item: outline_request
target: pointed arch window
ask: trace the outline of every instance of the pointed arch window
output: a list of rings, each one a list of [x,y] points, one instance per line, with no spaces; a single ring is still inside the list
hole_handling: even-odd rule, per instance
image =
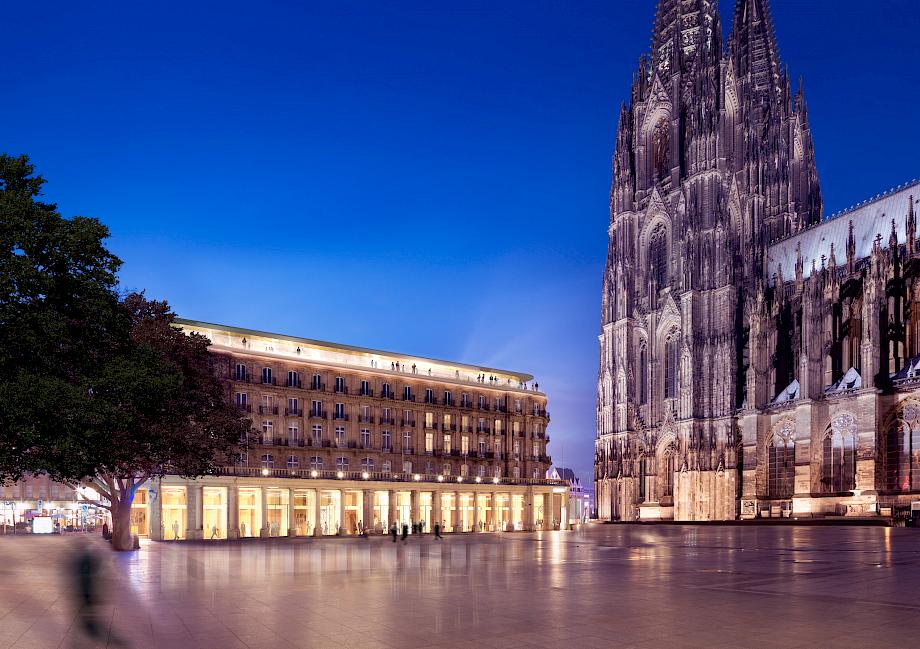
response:
[[[673,489],[674,475],[677,470],[677,450],[672,442],[665,449],[659,457],[658,478],[658,494],[659,500],[666,498],[673,497]]]
[[[665,399],[676,399],[678,395],[678,374],[679,352],[679,335],[676,330],[671,332],[665,342],[665,347],[664,352],[665,370],[664,374],[665,382],[664,391],[665,395]]]
[[[671,161],[670,160],[670,126],[667,119],[662,119],[656,126],[653,132],[652,141],[652,171],[655,182],[659,182],[668,178],[670,174]]]
[[[794,458],[795,452],[793,437],[795,428],[791,422],[784,422],[773,436],[768,449],[768,495],[773,498],[790,498],[794,492],[795,464]]]
[[[646,464],[646,457],[644,453],[639,459],[638,466],[638,486],[639,502],[645,502],[646,498],[646,475],[647,471]]]
[[[639,352],[639,366],[638,370],[639,376],[639,392],[638,396],[640,405],[646,405],[648,398],[648,356],[647,347],[643,342]]]
[[[905,492],[920,491],[920,420],[916,405],[911,404],[903,409],[902,416],[894,421],[887,432],[886,480],[888,490]]]
[[[667,286],[669,282],[668,263],[668,245],[666,232],[663,225],[659,224],[651,234],[648,252],[648,275],[651,291],[651,297],[654,302],[659,291]]]
[[[823,493],[837,493],[849,491],[855,488],[856,444],[856,425],[855,418],[848,414],[835,416],[823,438],[822,451],[821,487]]]

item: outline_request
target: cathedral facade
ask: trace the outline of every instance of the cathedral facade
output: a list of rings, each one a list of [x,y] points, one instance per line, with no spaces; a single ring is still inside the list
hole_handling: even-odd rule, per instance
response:
[[[603,281],[595,468],[597,512],[602,520],[667,519],[689,521],[781,516],[892,515],[920,498],[920,244],[917,240],[915,209],[920,183],[907,184],[836,216],[825,217],[803,89],[794,91],[779,57],[767,0],[737,0],[730,38],[723,44],[719,11],[714,0],[658,0],[650,54],[639,59],[629,102],[621,108],[613,162],[608,255]]]

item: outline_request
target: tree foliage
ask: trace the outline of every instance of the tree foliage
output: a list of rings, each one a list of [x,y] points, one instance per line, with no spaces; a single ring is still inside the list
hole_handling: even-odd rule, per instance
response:
[[[103,244],[109,231],[94,218],[62,218],[55,206],[38,200],[43,183],[25,157],[0,156],[0,481],[16,480],[27,474],[43,473],[60,482],[92,484],[106,500],[99,503],[112,509],[116,548],[129,548],[129,514],[136,488],[146,480],[170,474],[193,477],[216,472],[250,430],[252,424],[229,402],[225,387],[214,372],[207,337],[184,334],[174,323],[175,317],[166,302],[148,300],[138,292],[119,297],[116,274],[121,263]]]

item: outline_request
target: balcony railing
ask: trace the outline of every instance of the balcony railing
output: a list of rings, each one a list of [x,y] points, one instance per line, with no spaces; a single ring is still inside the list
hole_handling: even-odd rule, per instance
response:
[[[259,414],[266,415],[278,415],[278,406],[259,406]]]
[[[335,389],[335,393],[345,394],[347,395],[349,391],[347,386],[336,386]]]
[[[287,382],[287,387],[292,388],[302,388],[302,381],[299,379],[295,380],[291,380],[290,377]]]
[[[289,408],[285,408],[285,415],[288,416],[299,417],[303,415],[303,410],[298,408],[293,409]]]
[[[219,469],[218,475],[254,478],[265,477],[298,479],[303,480],[342,480],[376,482],[424,482],[428,483],[443,482],[457,482],[458,477],[424,473],[397,473],[377,471],[345,470],[337,470],[314,468],[270,468],[239,466],[226,466]],[[547,486],[558,487],[567,485],[566,481],[541,478],[508,478],[504,477],[499,480],[499,484],[517,486]],[[475,484],[475,478],[468,476],[462,478],[463,484]],[[486,486],[494,485],[493,478],[483,478],[482,484]]]
[[[430,397],[426,396],[425,400],[424,398],[424,403],[428,404],[437,405],[438,401],[437,397],[432,396]]]
[[[313,418],[326,419],[326,411],[322,409],[310,409],[310,417]]]
[[[261,376],[261,384],[266,385],[271,385],[276,386],[277,382],[276,378],[272,377],[267,377],[263,376],[262,378]]]
[[[414,402],[416,401],[416,395],[410,394],[409,395],[403,394],[403,401],[407,401]]]
[[[401,426],[406,427],[413,427],[416,425],[416,421],[414,418],[410,419],[406,419],[405,418],[401,419]]]
[[[334,420],[348,421],[350,420],[350,416],[348,414],[341,412],[335,412],[334,415]]]
[[[309,389],[315,391],[325,391],[325,384],[320,382],[311,382],[310,387]]]
[[[251,404],[247,404],[239,403],[235,406],[241,411],[250,413],[252,412],[252,408]]]
[[[394,425],[396,420],[392,417],[381,417],[380,420],[380,424],[383,425]]]
[[[361,389],[359,393],[359,396],[369,397],[373,397],[374,393],[373,389],[367,388],[369,389]]]
[[[359,415],[358,418],[358,422],[361,423],[370,423],[370,424],[374,423],[374,416],[370,415]]]
[[[489,411],[490,409],[489,405],[484,403],[480,404],[479,403],[478,409],[482,411]]]

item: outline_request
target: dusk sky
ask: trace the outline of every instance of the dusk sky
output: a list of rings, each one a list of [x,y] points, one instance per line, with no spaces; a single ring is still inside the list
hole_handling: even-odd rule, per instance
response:
[[[3,150],[28,154],[48,181],[45,198],[58,203],[63,214],[96,216],[112,229],[111,247],[124,261],[122,284],[168,301],[182,317],[529,372],[549,395],[553,460],[573,467],[587,484],[592,474],[601,271],[606,253],[612,151],[619,103],[627,99],[635,63],[649,45],[655,4],[652,0],[468,2],[229,2],[13,2],[4,8]],[[803,75],[827,214],[920,175],[920,92],[917,52],[920,4],[914,0],[773,0],[780,53],[794,78]],[[723,2],[724,29],[730,29],[732,2]]]

